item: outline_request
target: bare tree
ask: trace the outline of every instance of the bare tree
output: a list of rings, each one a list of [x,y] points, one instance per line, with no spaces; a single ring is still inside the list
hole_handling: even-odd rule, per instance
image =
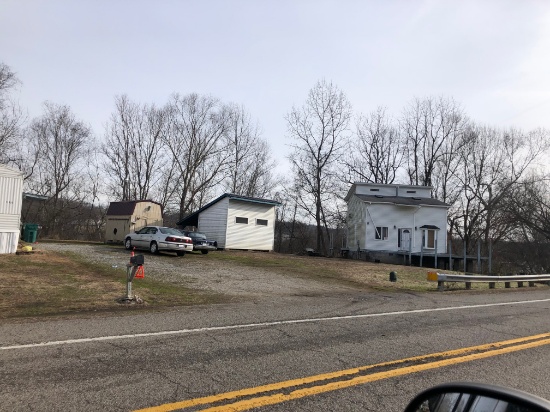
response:
[[[175,94],[168,105],[169,115],[169,126],[164,136],[164,141],[170,152],[174,169],[176,173],[177,195],[180,219],[194,209],[203,205],[206,199],[210,198],[216,186],[223,181],[228,164],[228,153],[226,145],[226,137],[228,132],[230,116],[230,111],[215,98],[193,94],[182,96]]]
[[[300,108],[293,108],[287,117],[288,132],[293,141],[289,146],[294,150],[289,157],[295,180],[295,184],[300,190],[299,205],[315,222],[317,230],[316,241],[316,248],[326,252],[326,242],[323,233],[323,227],[328,238],[328,224],[332,216],[331,205],[336,203],[336,197],[341,190],[338,185],[340,181],[337,168],[351,116],[351,106],[343,92],[331,83],[321,80],[310,91],[305,104]]]
[[[404,160],[400,135],[398,130],[387,116],[384,108],[380,107],[367,116],[360,115],[356,125],[356,133],[348,140],[348,157],[345,161],[349,176],[348,182],[360,181],[387,184],[393,184]]]
[[[460,152],[462,169],[458,176],[463,193],[454,208],[457,215],[454,226],[458,234],[469,246],[473,240],[481,239],[486,242],[490,239],[497,241],[507,236],[517,223],[508,216],[506,205],[510,200],[510,196],[537,160],[548,148],[548,132],[541,130],[524,133],[516,129],[500,130],[483,126],[472,126],[467,134],[467,141]]]
[[[550,182],[547,176],[538,174],[532,174],[521,183],[516,187],[506,203],[506,207],[509,214],[509,218],[517,223],[517,232],[522,238],[527,240],[539,237],[537,234],[550,242]]]
[[[402,129],[405,141],[405,152],[408,165],[407,169],[410,184],[432,186],[434,182],[434,175],[443,158],[455,155],[450,149],[449,140],[454,140],[463,133],[465,115],[459,105],[452,99],[436,98],[414,99],[405,110],[402,119]],[[444,160],[449,164],[449,159]]]
[[[227,192],[250,197],[268,197],[276,185],[273,173],[276,164],[271,155],[268,143],[260,137],[259,128],[251,122],[250,116],[242,106],[231,105],[228,131],[227,135],[228,165],[228,176],[225,183],[225,188]]]
[[[43,116],[32,121],[27,136],[30,141],[30,148],[32,155],[36,160],[35,173],[27,181],[27,187],[35,193],[49,197],[45,208],[44,223],[46,235],[58,233],[58,227],[69,222],[61,217],[70,210],[81,207],[83,202],[94,200],[90,196],[90,175],[86,173],[89,160],[92,141],[91,131],[89,127],[77,119],[68,106],[45,103],[44,108],[45,112]]]
[[[24,119],[23,113],[19,105],[10,94],[19,84],[19,80],[14,72],[5,64],[0,61],[0,162],[4,163],[8,163],[12,162],[21,168],[21,153],[19,153],[18,137],[21,137],[21,129]]]
[[[167,159],[166,152],[162,139],[167,123],[167,111],[162,108],[158,108],[153,105],[140,104],[131,102],[127,95],[115,97],[115,111],[107,125],[105,142],[102,146],[102,152],[106,158],[105,166],[110,178],[109,190],[120,200],[144,200],[152,196],[166,198],[170,190],[165,187],[171,176],[166,163]]]

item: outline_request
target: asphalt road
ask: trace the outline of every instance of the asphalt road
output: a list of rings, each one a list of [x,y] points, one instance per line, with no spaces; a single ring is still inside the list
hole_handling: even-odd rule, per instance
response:
[[[465,348],[537,335],[550,332],[550,289],[541,287],[536,290],[530,289],[485,293],[452,292],[419,294],[349,293],[319,297],[291,297],[258,303],[247,303],[186,308],[169,312],[111,317],[0,324],[0,410],[19,411],[133,410],[164,405],[162,410],[204,410],[231,410],[228,405],[238,402],[233,410],[247,410],[262,404],[261,411],[401,411],[416,392],[442,382],[462,380],[487,382],[514,387],[550,399],[550,344],[540,337],[519,342],[460,351]],[[389,364],[385,363],[452,350],[456,352]],[[504,346],[503,354],[495,351]],[[443,357],[449,362],[440,365]],[[366,367],[360,371],[348,369]]]

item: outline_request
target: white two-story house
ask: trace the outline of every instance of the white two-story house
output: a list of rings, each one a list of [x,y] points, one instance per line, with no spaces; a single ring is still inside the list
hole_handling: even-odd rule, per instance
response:
[[[361,250],[381,255],[388,254],[416,254],[431,255],[447,253],[447,213],[450,205],[438,200],[431,198],[431,187],[407,185],[363,183],[353,183],[345,199],[348,206],[347,224],[348,234],[348,249],[353,250]]]

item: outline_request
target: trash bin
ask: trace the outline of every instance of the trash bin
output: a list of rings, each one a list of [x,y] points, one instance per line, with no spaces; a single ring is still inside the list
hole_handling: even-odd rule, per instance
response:
[[[32,243],[36,242],[38,229],[39,224],[30,224],[28,223],[23,225],[23,240],[28,243]]]

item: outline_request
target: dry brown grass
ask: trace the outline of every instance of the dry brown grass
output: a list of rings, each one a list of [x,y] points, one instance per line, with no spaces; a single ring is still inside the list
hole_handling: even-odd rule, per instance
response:
[[[276,253],[235,251],[213,253],[212,258],[236,262],[247,266],[260,267],[290,276],[295,276],[319,279],[329,281],[350,282],[368,289],[390,291],[406,291],[437,292],[437,282],[427,281],[427,273],[435,269],[407,266],[375,263],[359,260],[289,255]],[[446,283],[446,289],[455,291],[466,290],[464,283]],[[489,291],[487,283],[472,283],[472,290]],[[393,270],[397,275],[397,282],[389,282],[389,275]],[[504,289],[504,283],[496,283],[496,290]],[[452,272],[461,274],[461,272]]]
[[[78,255],[62,254],[49,251],[37,254],[9,255],[0,255],[0,319],[21,317],[105,311],[115,311],[132,309],[155,308],[166,306],[186,305],[221,301],[221,297],[193,291],[180,285],[165,284],[147,279],[139,280],[139,289],[136,281],[134,287],[147,304],[142,305],[121,305],[117,300],[126,294],[125,273],[105,266],[91,264],[80,259]]]
[[[134,283],[134,289],[147,304],[141,305],[122,305],[116,301],[126,294],[125,272],[108,266],[92,264],[75,254],[45,251],[39,254],[17,255],[0,255],[0,319],[52,315],[65,315],[75,313],[89,313],[111,311],[149,309],[226,301],[225,297],[187,288],[179,284],[157,281],[147,277]],[[200,258],[222,266],[228,263],[255,268],[264,272],[273,272],[287,276],[358,287],[364,290],[437,292],[437,283],[426,281],[427,268],[380,264],[348,259],[298,256],[273,253],[227,251],[211,253]],[[465,290],[465,284],[447,284],[448,289]],[[473,289],[488,291],[488,284],[472,284]],[[397,282],[389,282],[389,274],[392,270],[397,273]],[[497,290],[502,290],[505,285],[497,283]]]
[[[330,281],[347,282],[367,288],[379,290],[410,290],[427,291],[436,289],[436,284],[426,281],[427,269],[423,268],[375,263],[349,259],[301,256],[274,253],[232,251],[212,254],[212,259],[227,260],[248,266],[260,267],[290,276],[295,276]],[[389,274],[393,271],[397,273],[398,282],[389,282]]]

